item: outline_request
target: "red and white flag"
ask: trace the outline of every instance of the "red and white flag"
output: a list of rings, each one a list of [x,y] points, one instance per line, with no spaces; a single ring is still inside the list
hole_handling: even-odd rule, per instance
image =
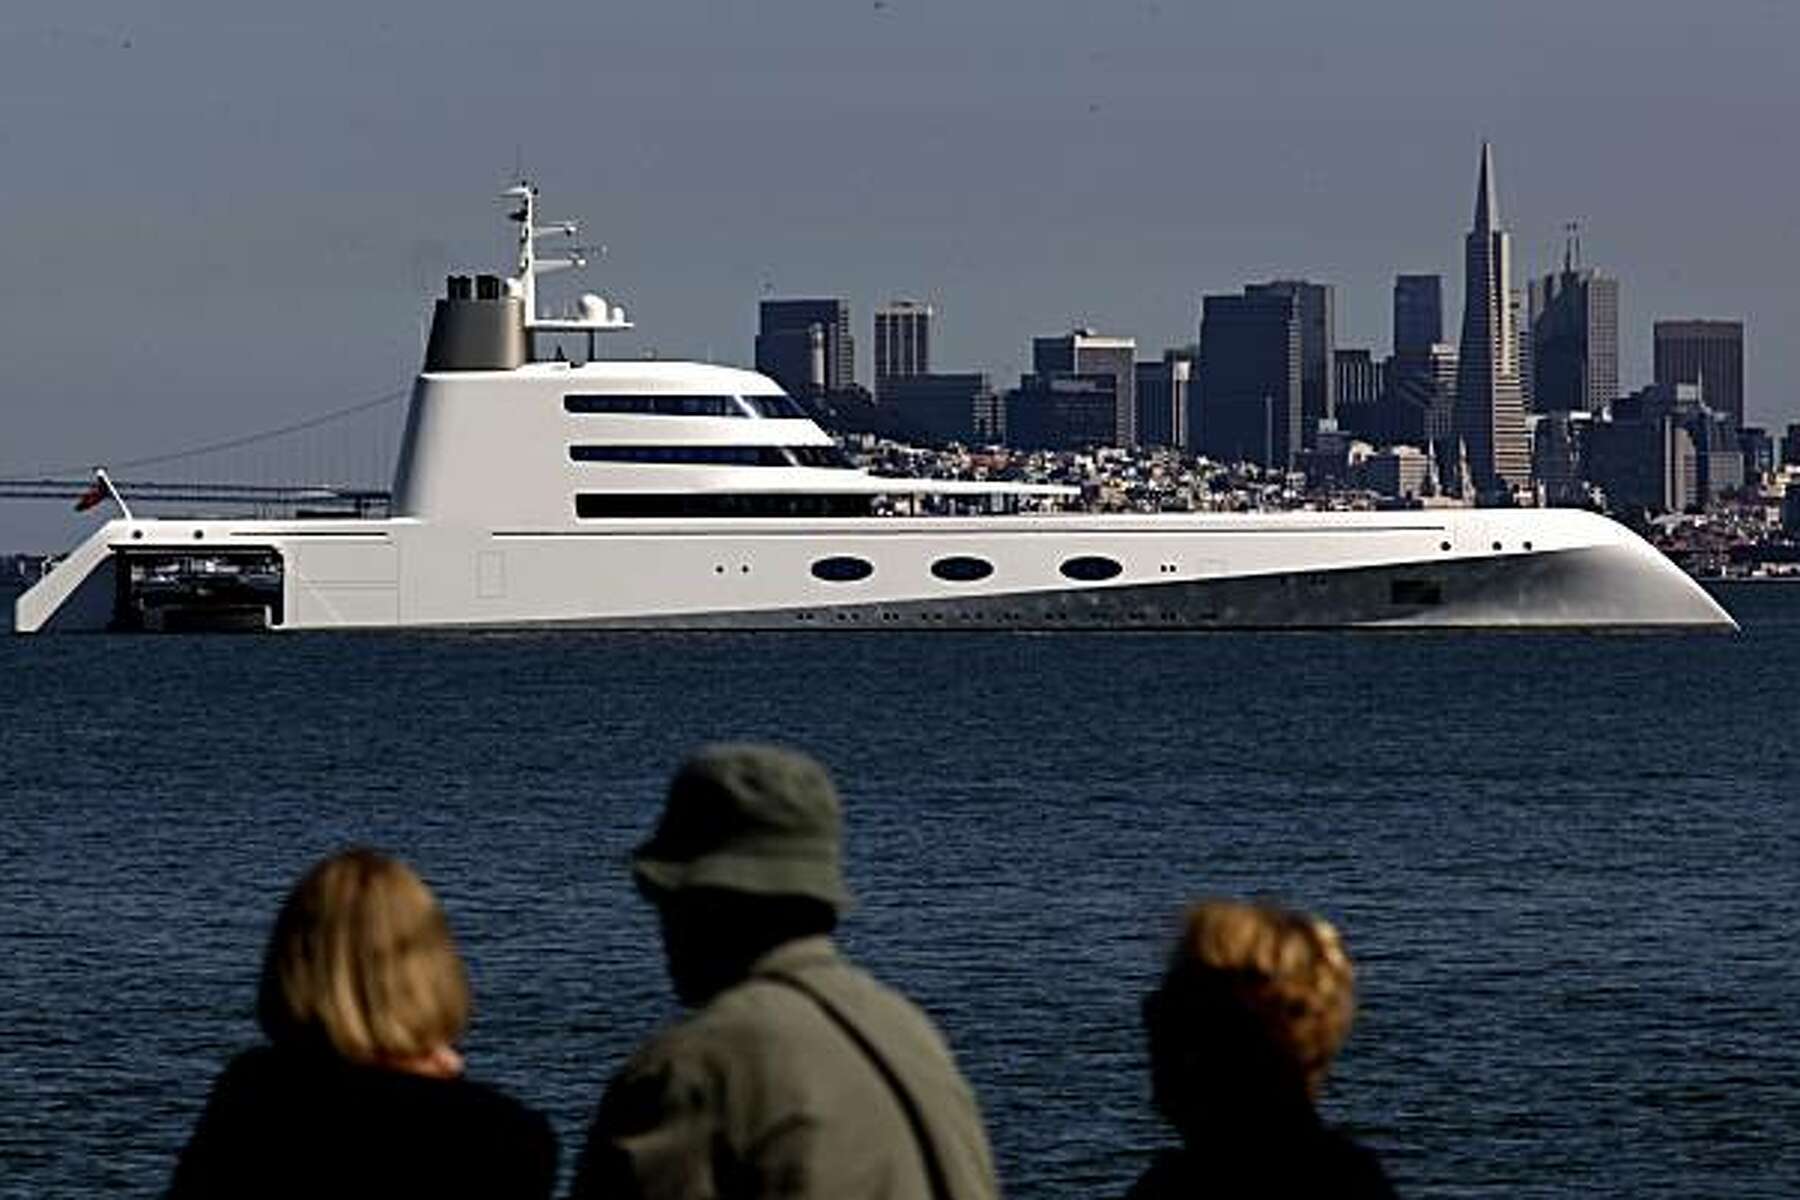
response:
[[[79,512],[90,509],[109,499],[118,506],[121,515],[127,520],[135,519],[128,505],[108,476],[104,468],[95,467],[93,483],[76,499],[75,510]]]

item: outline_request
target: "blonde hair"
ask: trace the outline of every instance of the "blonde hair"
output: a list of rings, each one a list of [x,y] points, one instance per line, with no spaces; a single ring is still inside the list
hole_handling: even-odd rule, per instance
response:
[[[260,980],[257,1009],[260,1025],[274,1044],[323,1043],[351,1062],[370,1063],[412,1060],[454,1043],[466,1028],[471,1004],[466,970],[456,950],[445,914],[427,885],[407,865],[370,849],[352,848],[319,862],[299,881],[282,906],[268,944]]]
[[[1355,1004],[1354,971],[1335,928],[1319,917],[1269,904],[1211,900],[1189,908],[1162,987],[1167,1000],[1177,1001],[1200,992],[1229,997],[1266,1037],[1269,1046],[1316,1097],[1327,1070],[1346,1039],[1352,1023]]]

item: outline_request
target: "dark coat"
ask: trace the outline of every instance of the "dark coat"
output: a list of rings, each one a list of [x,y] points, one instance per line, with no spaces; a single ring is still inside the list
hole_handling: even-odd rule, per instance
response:
[[[461,1079],[443,1080],[348,1063],[328,1053],[263,1048],[237,1055],[217,1079],[203,1114],[177,1163],[168,1193],[171,1200],[206,1197],[404,1197],[548,1198],[554,1186],[557,1144],[545,1118],[491,1087]]]
[[[1344,1134],[1321,1124],[1315,1119],[1223,1132],[1205,1142],[1160,1154],[1127,1194],[1127,1200],[1198,1200],[1203,1197],[1319,1196],[1342,1200],[1390,1200],[1395,1194],[1376,1157]]]

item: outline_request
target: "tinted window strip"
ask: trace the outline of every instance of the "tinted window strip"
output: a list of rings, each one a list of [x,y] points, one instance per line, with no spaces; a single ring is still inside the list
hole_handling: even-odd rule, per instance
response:
[[[774,419],[804,419],[810,416],[806,409],[796,400],[784,393],[772,395],[752,395],[739,397],[762,417]]]
[[[842,449],[836,446],[793,446],[784,448],[791,457],[795,465],[811,467],[835,468],[846,469],[855,466]]]
[[[576,496],[576,516],[586,519],[704,517],[867,517],[872,513],[871,496],[851,494],[763,493],[581,493]]]
[[[732,395],[714,395],[644,394],[640,395],[608,394],[570,394],[564,396],[564,409],[571,414],[606,414],[734,417],[742,418],[751,415]]]
[[[755,466],[796,466],[847,469],[854,467],[843,451],[834,446],[709,446],[573,445],[568,448],[571,460],[580,462],[664,463],[715,464]]]
[[[761,466],[782,467],[792,465],[789,456],[778,446],[644,446],[619,445],[573,445],[568,448],[571,460],[581,462]]]
[[[565,394],[563,401],[566,412],[583,415],[611,414],[747,418],[753,416],[775,419],[803,419],[810,416],[800,403],[785,394],[741,396],[710,394],[691,395],[654,393],[648,394],[577,394]]]

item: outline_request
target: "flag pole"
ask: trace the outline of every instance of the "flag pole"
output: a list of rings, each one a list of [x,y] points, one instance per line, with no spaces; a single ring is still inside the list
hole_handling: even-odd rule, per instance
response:
[[[128,520],[135,520],[134,515],[118,490],[111,480],[104,468],[98,466],[94,468],[95,477],[118,507],[122,515]]]

